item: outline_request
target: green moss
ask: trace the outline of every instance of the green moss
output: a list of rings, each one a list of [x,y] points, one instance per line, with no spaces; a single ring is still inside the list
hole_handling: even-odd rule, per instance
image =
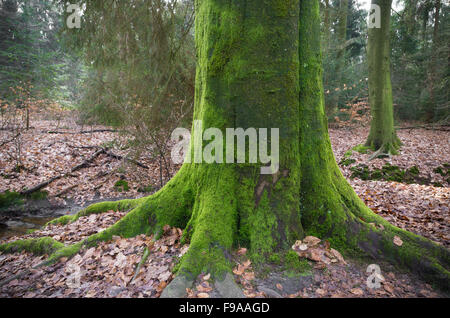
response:
[[[15,205],[21,205],[25,202],[24,201],[23,197],[19,194],[20,193],[7,191],[3,193],[0,193],[0,209],[4,209]]]
[[[119,192],[125,192],[129,191],[129,186],[127,181],[123,180],[118,180],[114,185],[114,189]]]
[[[410,168],[409,167],[408,171],[410,174],[415,175],[419,175],[420,172],[418,167],[416,166],[414,166]]]
[[[362,164],[360,164],[358,165],[349,169],[353,172],[352,173],[351,178],[358,178],[362,180],[369,180],[371,177],[371,172],[368,167],[369,166]]]
[[[363,144],[360,144],[352,148],[352,150],[356,151],[362,154],[368,154],[371,149],[370,148],[370,147],[362,145]]]
[[[441,176],[445,176],[450,175],[450,165],[448,164],[444,164],[441,166],[437,167],[434,169],[433,170],[434,173],[437,173],[441,175]]]
[[[30,196],[31,199],[34,200],[43,200],[47,198],[48,194],[48,192],[46,191],[35,191],[37,192],[33,192]]]
[[[269,256],[268,260],[269,262],[274,264],[276,265],[280,265],[281,263],[281,258],[279,254],[280,253],[273,253]]]
[[[85,244],[85,240],[81,242],[77,243],[67,246],[63,246],[53,252],[45,262],[47,264],[53,264],[60,260],[61,258],[65,257],[70,258],[77,254]]]
[[[144,193],[148,193],[153,191],[154,190],[153,185],[149,184],[151,185],[146,186],[142,186],[137,189],[138,192]]]
[[[50,254],[64,246],[63,244],[49,237],[44,237],[42,238],[20,240],[0,245],[0,251],[6,253],[15,253],[23,251],[29,252],[38,255]]]
[[[283,265],[288,274],[301,274],[305,275],[306,274],[310,274],[312,268],[307,259],[303,258],[299,258],[299,257],[294,251],[290,250],[284,256]]]
[[[351,150],[347,150],[349,151],[345,152],[344,157],[345,159],[350,157],[353,153],[353,151]]]
[[[367,165],[362,164],[349,168],[352,172],[351,178],[359,178],[363,180],[379,180],[392,181],[406,183],[431,184],[430,180],[419,176],[419,169],[415,166],[408,169],[403,169],[397,166],[387,163],[380,169],[375,169],[371,170]]]
[[[339,164],[343,166],[348,166],[356,162],[356,160],[354,159],[349,158],[341,160],[341,162]]]
[[[98,214],[110,211],[124,211],[129,210],[135,207],[143,202],[147,198],[142,198],[138,199],[128,199],[117,201],[107,201],[93,204],[73,215],[65,215],[51,221],[46,224],[61,224],[63,225],[74,222],[83,216],[87,216],[93,214]]]
[[[28,200],[42,200],[46,199],[48,195],[48,191],[38,191],[34,192],[28,196],[23,195],[17,192],[13,192],[7,191],[3,193],[0,193],[0,209],[4,209],[13,206],[17,206],[22,205]]]

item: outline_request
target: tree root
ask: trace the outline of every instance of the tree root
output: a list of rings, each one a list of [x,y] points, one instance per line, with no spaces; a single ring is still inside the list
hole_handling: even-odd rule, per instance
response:
[[[130,285],[136,278],[139,274],[142,266],[146,261],[148,257],[150,254],[149,248],[147,246],[144,250],[144,252],[140,262],[139,263],[136,268],[135,273],[132,278],[128,283],[127,285]]]
[[[385,152],[385,148],[383,147],[381,147],[376,151],[369,157],[368,161],[370,161],[377,158],[383,158],[390,157],[392,154],[389,152]]]
[[[188,177],[183,169],[162,189],[152,196],[139,199],[97,203],[90,206],[73,216],[64,216],[51,222],[66,224],[86,215],[114,210],[132,210],[115,224],[103,231],[90,236],[78,243],[63,247],[61,243],[50,240],[47,245],[53,247],[51,255],[37,267],[53,264],[63,257],[71,258],[85,246],[91,247],[102,241],[109,241],[115,235],[127,238],[142,234],[159,234],[165,224],[185,229],[182,240],[190,240],[190,247],[181,260],[177,275],[162,293],[161,297],[184,297],[200,272],[210,273],[217,283],[217,289],[223,297],[239,297],[244,296],[232,278],[229,252],[233,244],[237,227],[237,201],[221,197],[235,191],[225,178],[212,178],[218,183],[216,187],[207,187],[194,197],[185,182]],[[309,188],[310,193],[302,193],[307,200],[301,203],[309,209],[303,209],[302,220],[306,234],[329,240],[332,246],[344,254],[358,256],[365,255],[373,258],[386,260],[410,270],[430,282],[435,282],[441,289],[449,289],[450,275],[448,270],[450,262],[450,254],[448,250],[426,239],[395,227],[381,217],[373,213],[356,195],[336,166],[330,173],[330,184],[324,181]],[[137,277],[150,252],[146,249],[130,283]],[[395,235],[401,239],[403,245],[393,244]],[[9,246],[21,246],[20,241],[15,243]]]
[[[104,213],[110,211],[126,211],[134,208],[143,202],[145,198],[138,199],[128,199],[116,201],[106,201],[93,204],[73,215],[65,215],[53,220],[46,223],[45,226],[49,224],[61,224],[63,225],[74,222],[83,216],[87,216],[93,214],[99,214]]]
[[[334,181],[337,189],[341,196],[341,201],[345,204],[344,212],[347,216],[345,223],[346,249],[352,249],[356,256],[366,255],[375,260],[385,260],[402,269],[406,269],[419,276],[426,281],[436,284],[439,288],[447,291],[450,287],[450,251],[444,247],[430,240],[402,229],[396,227],[380,216],[376,214],[366,206],[362,201],[353,191],[351,187],[343,177],[337,177]]]
[[[60,249],[64,248],[63,244],[49,237],[44,237],[42,238],[37,238],[33,239],[21,240],[3,244],[0,245],[0,252],[5,253],[15,253],[19,252],[24,251],[31,253],[35,255],[40,255],[51,254]],[[0,282],[0,287],[10,282],[15,279],[21,278],[31,272],[31,269],[27,269],[21,272],[6,279]],[[52,263],[47,260],[31,268],[35,269],[46,266]]]
[[[15,241],[9,243],[1,244],[0,247],[0,252],[7,253],[15,253],[19,252],[24,251],[37,255],[41,255],[50,254],[63,247],[64,245],[50,237],[43,237],[41,238],[37,238]]]

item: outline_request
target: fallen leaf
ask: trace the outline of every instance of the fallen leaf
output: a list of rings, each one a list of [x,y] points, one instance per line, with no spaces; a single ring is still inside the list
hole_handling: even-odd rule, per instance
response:
[[[355,295],[360,296],[362,296],[364,293],[362,289],[358,288],[352,288],[350,292]]]
[[[398,246],[402,246],[403,244],[403,242],[400,237],[396,236],[394,236],[393,243]]]
[[[313,236],[308,236],[303,239],[303,243],[308,245],[308,247],[313,247],[319,244],[322,241],[318,238]]]
[[[237,253],[239,255],[245,255],[247,253],[247,249],[245,248],[240,248]]]

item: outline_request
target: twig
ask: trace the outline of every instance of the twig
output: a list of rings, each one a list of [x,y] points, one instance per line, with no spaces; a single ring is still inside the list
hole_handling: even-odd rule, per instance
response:
[[[0,147],[2,147],[10,142],[14,141],[16,138],[20,136],[20,133],[17,133],[13,138],[4,142],[0,145]]]
[[[83,131],[77,132],[72,132],[54,131],[47,131],[48,134],[86,134],[90,133],[105,132],[117,132],[117,130],[111,129],[98,129],[96,130]]]
[[[55,197],[58,197],[65,194],[74,188],[75,188],[79,185],[77,184],[67,187],[61,191],[57,194],[56,193]]]
[[[136,268],[135,273],[133,277],[129,282],[127,285],[131,284],[136,278],[138,275],[142,266],[146,261],[148,257],[150,254],[149,248],[147,246],[144,251],[143,255],[140,262],[139,263]]]

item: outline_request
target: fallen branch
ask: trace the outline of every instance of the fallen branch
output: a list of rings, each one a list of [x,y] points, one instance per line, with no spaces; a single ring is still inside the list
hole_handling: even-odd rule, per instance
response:
[[[396,130],[416,129],[422,128],[422,129],[438,131],[450,131],[450,127],[446,125],[438,126],[433,126],[419,125],[415,125],[417,126],[399,127],[395,127]],[[446,127],[448,128],[445,128]]]
[[[149,168],[149,167],[135,160],[124,157],[107,151],[105,149],[105,154],[109,156],[118,160],[125,160],[134,164],[140,167],[148,170]]]
[[[108,148],[104,148],[97,146],[79,146],[67,145],[72,148],[87,149],[102,149],[104,150],[104,154],[115,159],[120,160],[125,160],[134,164],[138,166],[148,170],[150,168],[149,167],[142,163],[132,159],[118,155],[108,151]]]
[[[56,193],[55,197],[59,197],[65,194],[71,190],[77,187],[79,185],[77,184],[67,187],[61,191],[57,194]]]
[[[117,132],[117,130],[111,129],[95,129],[97,130],[92,130],[76,132],[72,132],[56,131],[47,131],[48,134],[86,134],[90,133],[107,132]]]
[[[47,186],[51,183],[67,175],[87,166],[97,157],[101,154],[105,152],[106,151],[102,148],[103,149],[99,150],[92,156],[88,159],[84,161],[80,164],[74,167],[68,172],[51,178],[35,186],[30,189],[23,191],[20,192],[21,195],[29,195]]]
[[[101,154],[104,154],[118,160],[125,160],[130,162],[138,166],[148,170],[149,167],[135,160],[131,159],[109,152],[108,149],[96,146],[74,146],[68,145],[71,147],[76,148],[95,149],[99,149],[90,158],[84,161],[80,164],[74,167],[68,172],[51,178],[37,185],[30,189],[20,192],[20,194],[25,195],[29,195],[47,186],[55,181],[87,166],[97,157]],[[64,194],[65,193],[59,193],[57,196]],[[68,192],[71,189],[67,189]]]

